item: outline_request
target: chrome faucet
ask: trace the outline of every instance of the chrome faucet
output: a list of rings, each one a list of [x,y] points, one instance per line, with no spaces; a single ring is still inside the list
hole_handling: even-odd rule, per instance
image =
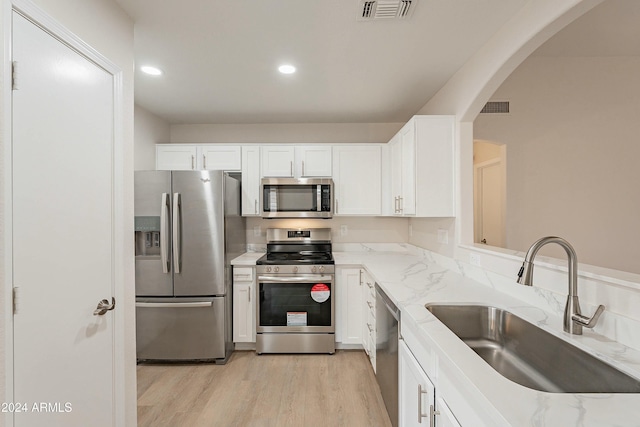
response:
[[[593,328],[596,324],[605,307],[600,304],[594,315],[590,318],[582,315],[579,303],[577,288],[577,256],[573,247],[563,238],[552,236],[548,236],[540,239],[533,243],[527,252],[522,266],[518,274],[517,282],[527,286],[532,286],[533,270],[534,265],[533,261],[537,253],[542,246],[551,243],[556,243],[565,249],[568,257],[568,295],[564,313],[564,331],[572,334],[581,335],[583,326],[589,328]]]

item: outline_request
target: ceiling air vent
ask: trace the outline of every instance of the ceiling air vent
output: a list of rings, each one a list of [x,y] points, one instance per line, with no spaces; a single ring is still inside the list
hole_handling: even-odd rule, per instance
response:
[[[416,5],[417,0],[358,0],[358,20],[404,19],[410,17]]]
[[[480,113],[483,114],[509,114],[509,101],[489,101],[484,106]]]

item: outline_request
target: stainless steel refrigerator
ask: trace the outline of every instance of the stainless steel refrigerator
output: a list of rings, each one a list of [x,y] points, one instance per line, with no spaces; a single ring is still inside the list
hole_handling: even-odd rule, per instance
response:
[[[162,360],[169,361],[206,360],[224,364],[233,349],[232,337],[231,272],[230,260],[246,251],[246,233],[245,222],[241,215],[239,177],[220,171],[137,171],[135,175],[135,247],[137,360]]]

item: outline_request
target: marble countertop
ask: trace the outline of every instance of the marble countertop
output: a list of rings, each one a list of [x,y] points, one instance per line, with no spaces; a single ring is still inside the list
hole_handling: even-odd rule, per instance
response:
[[[265,254],[264,252],[247,252],[231,260],[231,265],[236,266],[255,266],[257,260]]]
[[[604,338],[587,329],[582,336],[573,336],[562,331],[562,318],[483,285],[452,270],[444,267],[422,255],[395,251],[390,252],[369,250],[365,252],[333,252],[337,266],[360,265],[367,270],[390,298],[401,309],[401,321],[416,331],[422,345],[427,348],[435,348],[439,358],[463,373],[468,391],[472,390],[495,409],[496,417],[492,419],[493,423],[508,426],[591,426],[595,427],[612,426],[640,426],[640,394],[578,394],[541,392],[524,387],[505,378],[496,372],[428,311],[423,307],[427,303],[447,303],[480,304],[503,308],[615,366],[619,369],[640,378],[640,352]]]
[[[440,361],[462,374],[465,392],[481,400],[493,410],[492,425],[517,426],[599,427],[608,426],[640,426],[640,394],[581,394],[540,392],[519,385],[501,376],[429,312],[423,307],[427,303],[453,303],[489,305],[507,310],[635,377],[640,379],[640,352],[585,329],[583,336],[575,336],[562,332],[562,316],[540,308],[491,288],[461,274],[452,267],[445,267],[423,252],[410,250],[404,245],[359,247],[355,245],[333,253],[337,267],[362,266],[367,270],[390,298],[401,309],[401,322],[413,331],[423,347],[434,349]],[[263,252],[249,252],[233,260],[232,265],[254,265]]]

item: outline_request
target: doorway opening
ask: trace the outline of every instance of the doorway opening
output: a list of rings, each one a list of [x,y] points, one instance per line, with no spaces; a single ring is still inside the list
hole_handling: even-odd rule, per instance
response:
[[[473,156],[474,172],[474,243],[486,244],[491,246],[504,247],[507,238],[505,221],[506,213],[506,145],[490,141],[474,140],[474,152]]]

